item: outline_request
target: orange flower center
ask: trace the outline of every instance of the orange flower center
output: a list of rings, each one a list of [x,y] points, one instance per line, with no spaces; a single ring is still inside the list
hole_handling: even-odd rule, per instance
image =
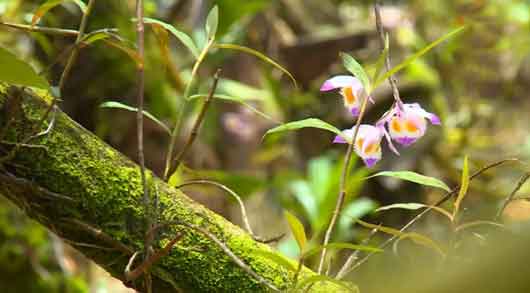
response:
[[[407,131],[411,132],[415,132],[419,130],[419,129],[414,122],[413,122],[409,120],[407,120],[405,126],[406,124],[406,127]]]
[[[356,98],[351,87],[346,87],[342,88],[342,94],[344,98],[346,103],[349,104],[353,104],[356,100]]]
[[[367,147],[365,152],[367,153],[365,154],[371,154],[379,151],[380,149],[380,145],[375,143],[370,144],[368,147]]]
[[[358,138],[357,141],[357,147],[359,150],[362,149],[362,146],[364,142],[364,139],[362,138]]]
[[[397,118],[393,118],[391,122],[391,126],[392,130],[394,130],[396,132],[401,132],[402,130],[401,124],[398,120]]]

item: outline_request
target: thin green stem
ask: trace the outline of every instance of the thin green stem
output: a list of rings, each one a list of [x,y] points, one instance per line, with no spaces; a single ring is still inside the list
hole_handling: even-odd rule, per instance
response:
[[[380,6],[379,1],[375,1],[374,7],[374,11],[376,20],[376,27],[380,40],[381,45],[382,47],[382,51],[385,50],[385,34],[381,19],[380,10]],[[400,98],[399,89],[398,91],[397,82],[394,76],[390,75],[388,78],[388,81],[392,89],[393,96],[399,107],[403,104]],[[391,71],[390,51],[389,47],[385,59],[385,66],[387,71]]]
[[[345,155],[341,176],[339,188],[339,194],[337,199],[335,208],[333,212],[331,220],[325,234],[324,240],[322,245],[325,246],[329,243],[332,234],[337,221],[344,204],[345,199],[347,190],[346,189],[346,184],[349,173],[349,167],[354,150],[355,146],[355,142],[357,138],[361,122],[364,116],[369,98],[366,96],[363,101],[358,119],[357,119],[353,136],[352,141],[349,143],[347,151]],[[317,272],[320,274],[322,271],[327,251],[325,247],[321,253]]]
[[[209,50],[214,44],[214,40],[212,38],[201,52],[195,63],[193,67],[190,79],[186,86],[183,96],[184,98],[179,108],[176,121],[172,131],[170,141],[166,155],[165,162],[165,166],[163,178],[166,182],[170,174],[170,170],[172,169],[173,161],[173,157],[177,141],[180,131],[181,126],[184,116],[185,110],[189,101],[189,97],[192,85],[197,74],[199,68],[201,64],[205,58]]]
[[[0,25],[5,26],[12,28],[29,32],[36,32],[48,34],[53,35],[68,37],[77,37],[79,34],[79,32],[75,30],[55,28],[47,27],[35,26],[5,22],[0,22]]]
[[[219,79],[220,69],[218,69],[214,76],[213,84],[208,95],[205,100],[193,125],[189,136],[180,152],[176,157],[174,167],[169,169],[169,171],[177,170],[181,163],[184,157],[190,149],[198,134],[199,129],[203,121],[208,108],[215,93]]]
[[[79,54],[80,47],[79,46],[79,42],[83,39],[86,29],[88,18],[93,8],[95,0],[90,0],[87,6],[86,12],[83,14],[80,25],[76,41],[76,45],[73,49],[68,59],[65,67],[61,76],[59,83],[59,88],[61,92],[64,88],[66,80],[72,69],[74,64],[76,61]]]

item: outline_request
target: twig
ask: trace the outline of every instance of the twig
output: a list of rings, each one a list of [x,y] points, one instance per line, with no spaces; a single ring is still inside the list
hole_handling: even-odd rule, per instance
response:
[[[189,101],[188,96],[190,92],[195,77],[201,64],[204,60],[209,50],[214,44],[214,39],[211,39],[206,45],[201,52],[194,65],[192,69],[190,80],[187,84],[183,94],[183,100],[179,108],[176,121],[171,134],[171,138],[168,147],[165,160],[165,165],[163,177],[164,181],[168,181],[167,180],[171,173],[170,173],[173,162],[173,157],[174,151],[177,141],[182,122],[184,118],[185,109]]]
[[[221,70],[219,68],[214,75],[214,80],[209,93],[204,102],[194,123],[191,130],[190,134],[181,151],[177,156],[174,161],[175,162],[174,167],[169,167],[170,174],[172,170],[177,170],[180,165],[182,160],[189,150],[196,138],[200,127],[216,90]]]
[[[499,220],[508,204],[511,202],[516,194],[530,177],[530,172],[529,172],[522,175],[517,184],[510,194],[508,195],[500,208],[497,213],[495,219],[497,221]]]
[[[95,238],[100,240],[110,245],[119,251],[126,255],[132,255],[134,252],[134,250],[119,241],[112,238],[112,237],[101,230],[79,220],[75,219],[67,218],[62,218],[63,221],[74,225],[78,228],[80,228],[90,234]]]
[[[325,247],[329,243],[332,233],[344,204],[346,193],[346,182],[349,174],[350,164],[359,130],[360,126],[366,110],[367,103],[369,99],[367,95],[363,101],[359,115],[356,122],[355,129],[352,140],[348,146],[347,152],[346,152],[340,180],[339,193],[334,211],[333,212],[331,220],[325,234],[324,240],[322,244]],[[319,275],[322,271],[327,251],[327,248],[323,248],[321,253],[319,262],[318,271]]]
[[[403,232],[414,224],[426,214],[432,210],[435,207],[439,206],[448,200],[453,196],[458,193],[461,185],[457,185],[449,192],[442,198],[433,205],[430,206],[417,215],[398,231]],[[519,162],[519,160],[515,158],[511,158],[507,159],[504,159],[485,166],[474,173],[470,176],[469,180],[471,181],[489,169],[497,167],[505,163],[510,162]],[[344,273],[341,277],[337,277],[338,280],[342,279],[351,272],[357,268],[369,259],[376,252],[370,252],[352,267]],[[394,235],[378,246],[379,250],[385,248],[397,238],[399,238],[399,235]]]
[[[178,234],[161,249],[154,253],[143,261],[138,267],[133,270],[131,270],[132,265],[136,257],[139,252],[135,252],[130,259],[128,264],[125,270],[125,277],[127,281],[132,281],[138,278],[144,273],[155,263],[162,257],[168,255],[170,251],[177,242],[182,238],[183,234]]]
[[[376,0],[374,6],[374,10],[376,21],[376,28],[379,35],[381,45],[383,51],[385,48],[385,34],[381,19],[380,10],[380,6],[379,1]],[[402,103],[397,85],[397,82],[393,74],[387,78],[392,89],[393,96],[399,107],[401,107]],[[388,47],[388,52],[385,59],[385,66],[387,71],[391,71],[390,50]]]
[[[151,229],[152,225],[150,200],[148,186],[145,173],[144,140],[144,128],[143,117],[144,101],[145,79],[145,39],[144,16],[144,7],[143,0],[136,0],[136,19],[137,51],[141,61],[137,67],[137,105],[138,109],[136,112],[137,135],[138,158],[140,167],[141,181],[143,188],[143,201],[146,218],[147,231]],[[144,262],[135,270],[129,276],[127,269],[125,276],[128,279],[132,278],[135,279],[145,271],[146,283],[146,291],[150,293],[152,290],[148,269],[154,261],[158,260],[161,256],[155,255],[151,256],[151,244],[154,237],[149,236],[145,238],[144,249]],[[171,249],[173,244],[168,248]]]
[[[19,186],[26,189],[31,190],[51,200],[59,200],[71,202],[75,202],[77,201],[68,196],[53,192],[38,185],[37,185],[31,181],[24,178],[18,177],[4,170],[5,173],[0,173],[0,181],[5,181]]]
[[[193,180],[185,182],[175,187],[177,189],[179,189],[186,186],[193,185],[201,184],[212,185],[221,189],[229,194],[234,197],[240,206],[241,213],[244,225],[247,232],[251,235],[253,239],[259,242],[268,243],[276,241],[284,235],[277,236],[270,239],[264,239],[256,235],[253,231],[248,218],[245,206],[241,198],[238,194],[228,187],[220,183],[209,180],[201,179],[199,180]]]
[[[225,254],[229,256],[232,260],[236,264],[247,273],[256,279],[257,281],[266,286],[273,291],[280,292],[280,290],[267,280],[259,275],[254,271],[253,271],[251,267],[246,264],[236,255],[232,252],[228,246],[207,230],[197,225],[188,223],[180,222],[173,222],[173,224],[187,227],[191,229],[195,230],[199,232],[208,238],[215,243],[218,247],[222,249]]]
[[[12,28],[26,31],[31,32],[36,32],[54,35],[69,37],[77,37],[79,34],[79,32],[75,30],[64,29],[47,27],[27,25],[22,24],[18,24],[6,22],[0,22],[0,25],[6,26]]]
[[[83,37],[86,29],[88,18],[92,11],[95,0],[89,0],[86,10],[82,17],[78,33],[75,44],[73,47],[59,81],[59,90],[61,97],[67,79],[79,54],[80,47],[79,44]],[[58,99],[54,94],[52,102],[40,120],[37,124],[38,127],[44,123],[52,109],[54,109],[57,103]]]

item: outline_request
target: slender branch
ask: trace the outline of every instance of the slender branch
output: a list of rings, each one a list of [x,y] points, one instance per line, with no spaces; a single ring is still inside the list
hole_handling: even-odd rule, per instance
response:
[[[72,69],[74,64],[76,61],[79,54],[79,48],[78,44],[82,39],[85,33],[88,18],[92,11],[95,0],[89,0],[86,11],[83,15],[81,21],[78,34],[76,40],[76,45],[73,49],[68,59],[65,67],[61,76],[59,83],[59,88],[61,92],[64,88],[66,80]]]
[[[348,146],[347,152],[346,152],[340,180],[339,193],[334,211],[333,212],[331,220],[325,234],[324,240],[322,245],[325,247],[329,242],[334,228],[344,204],[345,199],[347,190],[346,189],[346,183],[349,173],[349,167],[354,150],[355,146],[355,142],[357,138],[361,122],[364,116],[369,98],[366,96],[363,101],[361,108],[360,113],[357,119],[353,136],[352,140]],[[327,251],[327,248],[323,248],[321,253],[317,272],[320,274],[322,271]]]
[[[449,191],[445,196],[439,200],[433,205],[430,206],[417,215],[398,231],[403,232],[409,228],[430,211],[444,203],[456,194],[457,194],[460,188],[459,184]],[[505,163],[512,162],[520,162],[520,160],[515,158],[510,158],[508,159],[504,159],[490,164],[483,167],[470,176],[469,180],[471,181],[480,175],[488,170],[499,166]],[[375,254],[374,252],[370,252],[362,259],[358,262],[351,268],[345,272],[342,276],[337,276],[337,279],[342,279],[351,272],[367,261],[371,256]],[[397,238],[399,238],[399,235],[394,235],[378,246],[379,250],[385,248]]]
[[[496,215],[495,220],[498,221],[502,215],[504,211],[507,206],[513,199],[516,194],[526,182],[530,177],[530,172],[529,172],[522,175],[514,189],[512,191],[506,198],[501,207],[498,211]]]
[[[49,27],[35,26],[30,25],[20,24],[5,22],[0,22],[0,25],[5,26],[12,28],[29,32],[36,32],[48,34],[53,35],[69,37],[76,37],[79,35],[79,31],[67,29],[53,28]]]
[[[201,125],[216,90],[221,70],[219,69],[215,72],[213,83],[210,89],[210,91],[204,102],[194,123],[191,130],[190,134],[181,151],[175,159],[175,163],[173,167],[170,166],[172,165],[170,162],[169,172],[170,174],[173,170],[177,170],[180,165],[182,160],[189,150],[194,142],[198,134]]]
[[[379,35],[381,45],[383,51],[385,48],[385,34],[384,29],[382,23],[380,12],[380,6],[379,1],[376,0],[374,6],[374,10],[376,21],[376,28]],[[393,74],[387,78],[392,89],[393,96],[399,107],[401,107],[402,103],[397,85],[397,82]],[[387,71],[391,71],[390,50],[388,47],[388,52],[385,59],[385,66]]]
[[[188,103],[188,97],[193,83],[196,75],[200,66],[202,62],[205,58],[209,50],[212,46],[214,42],[214,39],[211,39],[204,48],[201,52],[195,63],[193,67],[190,79],[186,86],[183,96],[184,97],[183,101],[180,106],[172,133],[171,134],[171,139],[168,145],[168,150],[166,154],[165,164],[165,168],[163,176],[164,181],[168,181],[167,180],[170,175],[170,172],[172,168],[174,151],[177,141],[182,122],[184,118],[185,109]],[[176,168],[173,169],[176,170]]]
[[[112,247],[126,255],[131,255],[135,252],[133,249],[119,241],[114,239],[109,235],[104,232],[100,229],[94,227],[79,220],[70,218],[65,218],[62,220],[73,225],[80,229],[85,231],[92,235],[93,237],[102,241],[112,246]]]
[[[188,181],[179,185],[174,188],[179,189],[186,186],[192,185],[203,184],[207,184],[215,186],[230,194],[233,198],[234,197],[240,206],[241,213],[244,225],[247,232],[251,235],[253,239],[259,242],[268,243],[276,241],[283,237],[283,234],[269,239],[264,239],[260,237],[254,233],[249,221],[247,213],[246,208],[240,196],[234,191],[228,187],[220,183],[209,180],[201,179],[199,180],[194,180]]]
[[[79,54],[80,47],[79,45],[84,36],[88,20],[88,18],[92,11],[95,1],[96,0],[89,0],[86,10],[82,17],[78,33],[75,44],[72,49],[64,69],[61,75],[58,87],[59,87],[59,92],[61,96],[65,86],[66,81],[76,61]],[[51,104],[43,115],[41,119],[37,124],[38,127],[43,124],[52,110],[55,111],[55,107],[59,98],[54,95]]]
[[[137,45],[138,55],[141,62],[137,66],[137,105],[138,111],[136,111],[138,159],[140,167],[141,181],[143,188],[143,202],[146,213],[145,219],[147,228],[146,231],[150,230],[152,226],[151,211],[149,192],[146,177],[144,149],[144,124],[143,117],[144,101],[145,79],[145,72],[144,68],[145,60],[145,46],[144,7],[143,0],[136,0],[136,23]],[[155,255],[151,256],[151,244],[153,240],[153,236],[149,236],[145,238],[144,247],[144,262],[138,268],[131,272],[126,270],[125,279],[132,280],[143,274],[155,261],[159,259],[162,255]],[[145,286],[148,293],[152,291],[151,281],[149,272],[145,272]],[[177,240],[181,238],[179,234],[178,236],[167,250],[166,255]]]
[[[212,241],[227,255],[231,258],[233,262],[237,264],[240,268],[260,282],[262,284],[266,286],[273,291],[279,292],[281,291],[277,288],[270,282],[252,270],[252,268],[241,260],[235,253],[231,251],[229,247],[220,240],[213,234],[207,230],[201,227],[194,224],[187,223],[181,222],[175,222],[174,224],[187,227],[191,229],[195,230],[199,232],[208,238]]]
[[[183,234],[177,234],[171,241],[167,243],[164,247],[153,254],[148,258],[144,259],[144,260],[138,267],[131,271],[132,264],[134,263],[134,260],[139,252],[134,253],[130,259],[128,264],[125,270],[125,277],[127,281],[132,281],[138,278],[144,273],[155,263],[162,257],[168,255],[170,251],[177,242],[182,238]]]

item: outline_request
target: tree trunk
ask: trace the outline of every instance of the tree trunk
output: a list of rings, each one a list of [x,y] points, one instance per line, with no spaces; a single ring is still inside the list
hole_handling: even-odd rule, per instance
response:
[[[55,113],[55,122],[49,133],[34,139],[23,145],[13,145],[36,133],[36,125],[48,108],[51,98],[47,93],[14,87],[0,84],[0,153],[2,157],[11,150],[17,150],[9,160],[0,159],[0,194],[12,201],[27,214],[56,233],[129,287],[144,291],[143,277],[131,282],[125,282],[124,270],[131,255],[136,251],[142,251],[146,229],[145,221],[147,213],[142,204],[142,190],[138,166],[80,126],[59,110]],[[267,292],[268,288],[236,264],[223,250],[204,234],[185,226],[169,225],[161,230],[154,244],[156,250],[165,245],[180,232],[183,236],[174,248],[151,268],[153,292]],[[286,289],[292,284],[293,272],[257,251],[272,252],[268,246],[255,242],[249,235],[225,219],[197,203],[148,172],[147,176],[151,198],[157,197],[159,207],[156,217],[157,223],[172,223],[177,222],[198,226],[214,235],[255,272],[277,288]],[[312,287],[312,292],[337,292],[340,288],[334,284],[321,282]],[[314,275],[309,269],[303,269],[302,277]],[[45,122],[39,130],[46,129],[49,122]],[[48,121],[54,116],[51,112]]]

